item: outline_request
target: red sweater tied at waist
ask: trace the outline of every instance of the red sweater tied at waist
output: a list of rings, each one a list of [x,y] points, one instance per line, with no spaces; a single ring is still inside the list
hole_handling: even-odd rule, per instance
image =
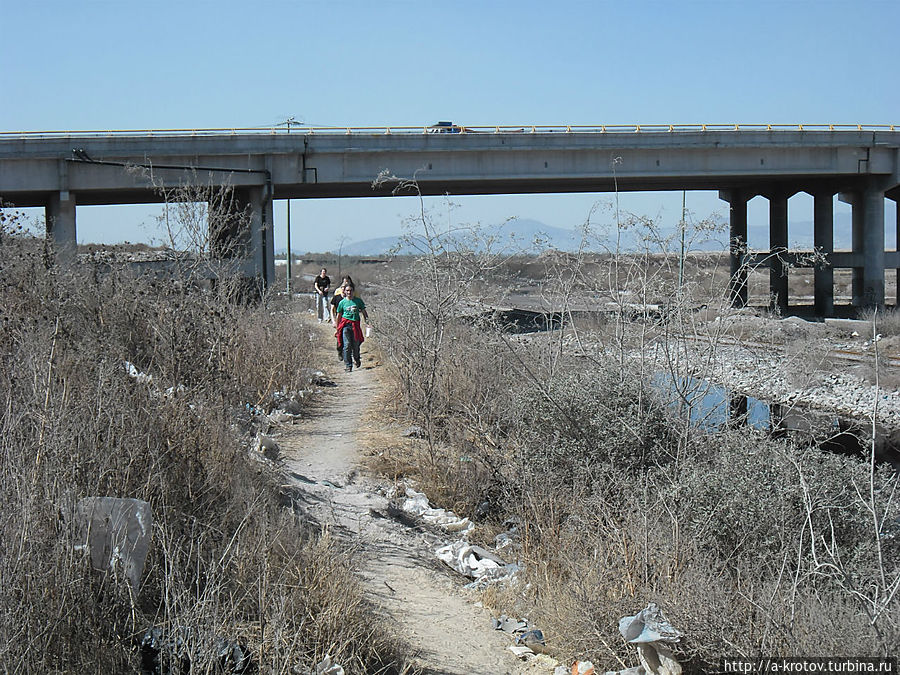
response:
[[[338,347],[343,348],[343,328],[349,324],[352,329],[355,342],[361,345],[364,341],[363,332],[359,321],[353,321],[342,316],[337,326],[335,336],[338,342]]]

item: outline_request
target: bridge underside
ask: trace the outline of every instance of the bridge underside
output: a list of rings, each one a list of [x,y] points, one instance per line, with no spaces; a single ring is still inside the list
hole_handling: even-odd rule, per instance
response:
[[[389,174],[416,181],[398,194],[462,195],[677,190],[716,190],[730,205],[731,270],[730,297],[737,306],[748,302],[748,275],[753,268],[768,268],[771,307],[789,312],[788,280],[791,267],[814,266],[816,314],[834,315],[834,269],[851,269],[853,306],[883,306],[885,299],[885,268],[900,269],[900,253],[884,250],[884,199],[900,200],[900,132],[733,132],[601,134],[331,134],[142,137],[0,138],[0,195],[7,204],[45,207],[48,234],[62,258],[73,255],[76,239],[76,206],[159,202],[186,186],[208,188],[211,212],[223,191],[231,195],[227,208],[216,211],[226,224],[209,233],[209,248],[267,284],[274,280],[273,199],[389,196],[399,187],[392,179],[372,186],[376,176]],[[788,248],[788,199],[800,191],[814,197],[814,240],[819,256],[802,255]],[[769,251],[747,252],[747,202],[758,195],[769,200]],[[852,251],[834,252],[833,195],[852,205]]]

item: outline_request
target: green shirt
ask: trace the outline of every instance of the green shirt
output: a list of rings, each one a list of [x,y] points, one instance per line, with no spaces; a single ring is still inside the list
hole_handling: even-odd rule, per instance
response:
[[[360,312],[366,308],[362,299],[358,297],[350,299],[345,298],[341,300],[337,307],[336,313],[346,319],[353,321],[360,321]]]

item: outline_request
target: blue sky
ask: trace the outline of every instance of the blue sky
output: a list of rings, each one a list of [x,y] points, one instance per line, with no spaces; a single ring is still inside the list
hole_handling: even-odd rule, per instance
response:
[[[899,2],[895,0],[744,2],[732,1],[622,2],[428,2],[424,0],[252,2],[210,1],[0,0],[4,29],[0,47],[0,131],[271,126],[292,116],[310,125],[422,125],[445,119],[468,125],[525,124],[728,123],[900,123],[900,89],[897,85]],[[292,202],[293,243],[296,251],[333,249],[342,235],[355,240],[398,233],[400,221],[416,209],[406,198]],[[454,222],[497,223],[510,216],[536,219],[556,227],[575,227],[584,221],[593,203],[610,195],[532,195],[459,198]],[[145,241],[156,237],[152,208],[82,207],[78,212],[80,241]],[[681,194],[623,194],[623,208],[675,223],[680,218]],[[725,209],[714,193],[689,193],[688,207],[698,219]],[[276,205],[276,239],[283,247],[285,207]],[[751,205],[751,218],[765,218],[765,201]]]

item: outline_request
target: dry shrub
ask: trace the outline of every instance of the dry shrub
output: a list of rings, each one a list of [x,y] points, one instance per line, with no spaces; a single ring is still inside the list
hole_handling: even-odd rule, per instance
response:
[[[689,672],[709,672],[723,654],[888,654],[900,638],[900,603],[894,590],[900,581],[898,511],[893,495],[898,476],[849,458],[796,448],[748,428],[731,428],[710,434],[669,417],[643,382],[642,372],[628,360],[597,356],[586,373],[583,362],[563,358],[550,365],[543,351],[518,347],[477,325],[463,329],[445,326],[445,336],[455,336],[425,363],[412,350],[397,361],[402,378],[413,378],[426,367],[437,374],[432,402],[440,400],[440,418],[431,422],[442,442],[431,447],[421,470],[429,497],[447,507],[487,497],[493,504],[486,529],[495,531],[509,517],[521,522],[518,550],[503,552],[525,563],[518,583],[505,589],[492,589],[486,597],[498,611],[527,616],[540,627],[560,656],[587,658],[609,669],[634,660],[633,648],[622,644],[617,620],[655,601],[686,636],[676,651]],[[401,390],[413,420],[428,413],[406,389]],[[478,471],[458,459],[474,457]],[[874,531],[872,513],[878,514],[879,532]]]
[[[266,299],[256,303],[238,302],[225,282],[208,289],[88,267],[60,268],[47,265],[43,244],[6,225],[0,229],[0,297],[4,311],[0,329],[0,389],[6,392],[0,423],[0,541],[4,541],[0,563],[0,670],[7,672],[137,672],[137,640],[154,624],[181,642],[164,660],[190,659],[193,669],[206,672],[218,669],[214,638],[243,642],[266,672],[285,672],[296,666],[307,667],[329,651],[352,672],[399,672],[402,661],[392,638],[374,621],[350,572],[352,560],[328,538],[322,539],[281,506],[279,495],[280,476],[252,456],[247,445],[255,429],[249,407],[270,405],[274,392],[290,393],[308,386],[309,336],[293,316]],[[154,520],[153,541],[137,596],[119,574],[96,574],[75,547],[74,506],[81,497],[97,496],[134,497],[150,502]],[[126,361],[153,381],[130,375]]]

